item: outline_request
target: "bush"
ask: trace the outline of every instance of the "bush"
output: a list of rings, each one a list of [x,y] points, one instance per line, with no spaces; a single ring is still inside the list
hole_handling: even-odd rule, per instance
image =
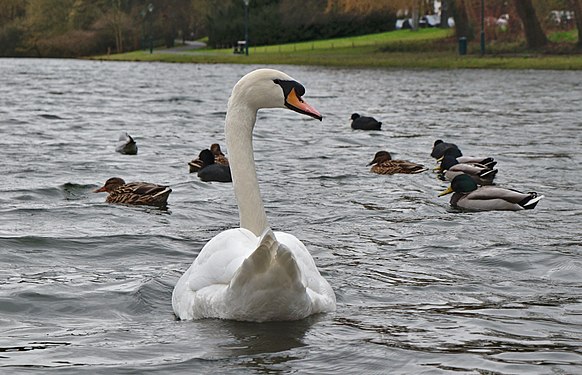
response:
[[[73,30],[64,34],[38,41],[36,47],[42,57],[75,57],[93,55],[96,51],[107,52],[107,46],[111,44],[105,36],[95,31]]]
[[[17,25],[12,23],[0,28],[0,56],[7,57],[15,57],[19,55],[17,51],[22,44],[22,38],[23,32],[22,28]]]

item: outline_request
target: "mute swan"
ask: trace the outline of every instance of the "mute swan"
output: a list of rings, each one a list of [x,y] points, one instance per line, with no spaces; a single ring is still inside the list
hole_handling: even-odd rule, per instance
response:
[[[429,170],[422,165],[405,160],[393,160],[390,153],[387,151],[378,151],[375,155],[373,160],[367,166],[373,165],[370,171],[379,174],[394,174],[398,173],[407,174],[417,174]]]
[[[132,204],[137,205],[166,206],[168,197],[172,191],[168,186],[159,185],[145,182],[137,182],[127,183],[121,178],[117,177],[113,177],[108,179],[102,187],[94,191],[95,193],[102,192],[108,192],[109,194],[105,201],[109,203]]]
[[[190,267],[178,281],[173,291],[172,302],[174,312],[179,319],[217,318],[244,321],[298,320],[317,313],[334,311],[336,306],[335,295],[330,285],[320,274],[311,255],[303,244],[291,234],[270,231],[259,188],[253,155],[252,134],[259,108],[286,108],[322,120],[321,114],[301,98],[305,91],[302,85],[284,73],[270,69],[260,69],[243,76],[234,87],[229,100],[225,124],[225,132],[235,195],[239,206],[240,228],[223,231],[210,240],[203,248]]]
[[[478,187],[474,180],[468,175],[462,174],[457,176],[453,179],[449,188],[439,194],[440,197],[454,192],[450,202],[451,206],[473,211],[482,211],[503,210],[516,211],[535,208],[537,204],[544,196],[534,192],[523,193],[518,191],[503,188],[495,186],[484,186]]]

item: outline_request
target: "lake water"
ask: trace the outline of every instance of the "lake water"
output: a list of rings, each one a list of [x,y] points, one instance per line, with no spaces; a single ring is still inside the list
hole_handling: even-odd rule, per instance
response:
[[[306,100],[325,116],[322,123],[286,110],[261,110],[255,130],[255,157],[269,221],[274,229],[291,232],[305,243],[338,297],[337,311],[296,322],[256,324],[215,320],[177,321],[170,302],[173,286],[207,241],[222,230],[238,226],[238,213],[231,184],[204,183],[188,171],[187,162],[215,141],[224,146],[223,125],[228,95],[239,77],[257,67],[241,65],[202,65],[0,58],[0,373],[145,373],[414,374],[582,374],[582,75],[578,72],[530,71],[336,69],[289,66],[278,67],[306,85]],[[532,211],[463,213],[451,209],[447,198],[436,195],[447,186],[431,171],[418,175],[371,175],[366,165],[379,150],[432,167],[431,148],[437,138],[456,143],[466,155],[492,155],[498,160],[498,185],[546,195]],[[168,210],[105,204],[105,195],[91,192],[112,176],[172,185]],[[382,132],[351,131],[348,120],[353,111],[383,120]],[[125,130],[138,142],[139,155],[126,157],[115,152],[116,139]]]

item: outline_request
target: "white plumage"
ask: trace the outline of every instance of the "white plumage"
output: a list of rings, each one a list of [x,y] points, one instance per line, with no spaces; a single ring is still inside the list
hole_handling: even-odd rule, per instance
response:
[[[255,169],[252,144],[252,133],[259,108],[287,108],[320,119],[322,115],[301,99],[305,89],[299,83],[284,73],[270,69],[258,69],[244,76],[234,87],[228,106],[225,129],[234,187],[240,214],[241,228],[226,230],[210,240],[175,286],[172,298],[174,312],[181,319],[217,318],[247,321],[298,320],[317,313],[334,311],[336,304],[335,295],[330,285],[320,274],[313,259],[303,243],[291,234],[271,231],[264,210]]]

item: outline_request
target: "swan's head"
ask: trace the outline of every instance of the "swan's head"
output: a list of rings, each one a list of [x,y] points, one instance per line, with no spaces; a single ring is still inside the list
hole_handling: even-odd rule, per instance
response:
[[[305,94],[305,87],[291,77],[284,73],[273,69],[259,69],[245,75],[235,86],[230,100],[242,100],[250,106],[257,110],[261,108],[287,108],[294,111],[317,119],[322,121],[322,115],[313,107],[303,100],[302,96]]]

